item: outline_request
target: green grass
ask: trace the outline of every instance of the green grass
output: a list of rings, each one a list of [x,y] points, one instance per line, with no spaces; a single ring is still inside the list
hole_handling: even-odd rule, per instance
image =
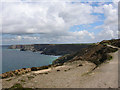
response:
[[[13,90],[17,88],[23,88],[21,84],[19,83],[17,83],[13,85],[10,89],[11,90]]]
[[[35,77],[31,76],[28,76],[28,78],[29,80]]]
[[[23,88],[23,86],[19,83],[14,84],[11,88],[7,89],[8,90],[34,90],[31,88]]]
[[[110,45],[107,43],[103,43],[103,45]]]
[[[20,80],[21,82],[25,82],[25,80]]]
[[[112,60],[113,57],[110,55],[108,56],[108,60]]]
[[[7,81],[11,81],[13,79],[7,79],[9,80],[5,80]]]

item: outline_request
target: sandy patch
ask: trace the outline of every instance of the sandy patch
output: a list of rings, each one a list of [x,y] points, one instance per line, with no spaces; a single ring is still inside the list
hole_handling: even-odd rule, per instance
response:
[[[36,74],[40,73],[44,73],[52,70],[51,69],[51,68],[42,70],[32,72]]]
[[[63,68],[68,66],[57,66],[59,67],[55,67],[55,69],[58,69]]]
[[[59,66],[57,67],[53,68],[55,67],[51,68],[42,70],[36,71],[35,71],[32,73],[38,74],[39,73],[43,73],[53,70],[60,69],[68,66]]]

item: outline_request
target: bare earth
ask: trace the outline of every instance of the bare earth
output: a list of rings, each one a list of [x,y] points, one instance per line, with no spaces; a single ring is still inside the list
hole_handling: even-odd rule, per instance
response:
[[[113,56],[113,59],[108,62],[107,62],[103,64],[92,72],[93,73],[89,73],[95,66],[94,64],[89,62],[83,61],[75,61],[71,63],[66,63],[62,66],[51,68],[44,70],[36,71],[32,72],[19,76],[9,78],[5,79],[2,80],[2,87],[5,88],[9,88],[13,86],[14,84],[19,83],[24,87],[27,88],[118,88],[118,51],[110,54]],[[80,65],[82,64],[83,66]]]

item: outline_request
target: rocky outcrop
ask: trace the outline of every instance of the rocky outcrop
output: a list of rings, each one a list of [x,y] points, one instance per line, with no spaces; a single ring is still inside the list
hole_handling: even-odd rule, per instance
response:
[[[37,67],[33,67],[32,66],[31,71],[36,71],[40,70],[47,69],[53,65],[48,65],[46,66]]]

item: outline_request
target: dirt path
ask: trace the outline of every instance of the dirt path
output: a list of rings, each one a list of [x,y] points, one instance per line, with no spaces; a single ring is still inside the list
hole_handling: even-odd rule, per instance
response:
[[[86,79],[81,86],[83,88],[118,88],[118,51],[114,53],[109,54],[113,56],[113,59],[107,63],[107,62],[103,64],[94,71],[91,76],[87,76]]]

